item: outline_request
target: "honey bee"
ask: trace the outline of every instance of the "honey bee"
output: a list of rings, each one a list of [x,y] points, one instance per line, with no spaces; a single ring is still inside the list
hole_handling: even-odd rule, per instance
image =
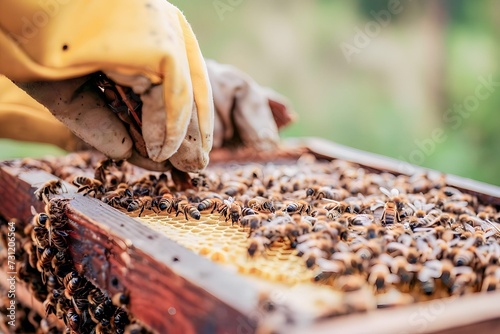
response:
[[[60,230],[54,230],[52,234],[52,239],[51,239],[54,246],[58,251],[66,251],[68,247],[68,245],[66,239],[69,235],[64,231]]]
[[[68,294],[64,293],[66,297],[66,298],[71,299],[72,296],[77,289],[81,281],[80,277],[76,271],[72,271],[65,276],[64,277],[62,281],[62,285],[67,289],[69,285],[70,287]],[[70,281],[71,283],[72,281],[71,286],[70,285]]]
[[[154,193],[159,196],[162,196],[166,194],[171,194],[171,191],[169,186],[168,185],[168,179],[166,174],[162,172],[159,176],[154,188]]]
[[[78,176],[73,180],[73,184],[78,187],[77,193],[78,192],[82,192],[84,196],[88,195],[93,193],[94,197],[97,197],[104,194],[106,191],[105,187],[103,186],[102,182],[96,179],[92,179],[85,176]]]
[[[67,224],[66,208],[69,202],[69,199],[54,198],[48,202],[45,206],[45,212],[49,215],[49,219],[46,224],[46,226],[49,231],[54,228],[60,228]]]
[[[398,276],[401,284],[407,288],[413,279],[418,266],[409,264],[404,256],[398,256],[393,259],[390,268],[392,273]]]
[[[161,198],[156,198],[155,201],[154,205],[161,211],[165,211],[169,213],[174,209],[175,200],[171,194],[165,194],[160,197]]]
[[[347,190],[342,188],[336,189],[329,187],[324,186],[322,187],[318,186],[314,186],[306,189],[306,195],[311,198],[317,200],[328,199],[332,200],[339,201],[351,195]]]
[[[99,322],[104,323],[113,316],[114,311],[112,301],[108,298],[106,298],[104,302],[99,304],[94,308],[89,308],[89,313],[91,317],[94,322],[99,323]]]
[[[116,161],[112,159],[105,159],[99,163],[96,169],[95,168],[94,179],[95,179],[99,181],[104,185],[108,184],[107,176],[111,174],[109,170],[112,166],[119,168],[123,166],[124,160]],[[123,178],[118,178],[119,180],[123,182]]]
[[[453,202],[448,202],[444,204],[443,210],[449,212],[457,214],[467,214],[473,216],[475,216],[475,212],[467,206],[470,204],[466,201],[451,201]]]
[[[133,323],[125,327],[125,334],[146,334],[147,332],[142,326],[137,323]]]
[[[331,212],[334,212],[341,215],[342,214],[346,212],[352,212],[350,206],[347,202],[343,201],[339,201],[329,200],[329,203],[324,206],[324,210],[325,209]]]
[[[83,281],[81,277],[77,276],[70,279],[65,286],[64,293],[65,297],[68,299],[72,299],[73,295],[79,290]]]
[[[147,175],[143,177],[134,183],[132,187],[132,191],[135,196],[150,196],[154,195],[155,183],[156,176],[152,174],[147,174]]]
[[[467,266],[471,265],[474,259],[474,254],[472,251],[465,249],[461,249],[463,248],[457,249],[455,248],[453,254],[454,252],[453,261],[456,267],[457,266]]]
[[[56,254],[52,261],[52,267],[54,271],[54,276],[55,274],[58,280],[62,285],[62,279],[59,278],[61,277],[63,278],[71,271],[73,267],[73,263],[71,259],[68,257],[66,252],[65,251],[61,251],[57,253]]]
[[[210,199],[205,199],[198,204],[198,209],[200,212],[207,211],[211,209],[212,209],[210,213],[214,213],[220,207],[223,205],[223,201],[217,198],[208,198]]]
[[[117,331],[118,332],[123,333],[126,325],[127,325],[131,322],[130,321],[126,312],[119,308],[115,311],[114,318],[114,325]]]
[[[87,298],[90,304],[96,306],[105,302],[106,298],[106,297],[102,292],[101,290],[97,288],[94,288],[89,291]]]
[[[415,200],[414,204],[409,203],[407,204],[413,211],[413,215],[417,217],[418,218],[424,218],[430,210],[434,208],[434,204],[430,203],[429,204],[425,204],[419,200]]]
[[[188,203],[187,201],[181,201],[178,205],[178,206],[176,214],[177,217],[180,213],[184,213],[186,221],[187,220],[189,220],[188,216],[193,218],[197,220],[200,220],[201,216],[200,211],[198,210],[196,205]]]
[[[57,195],[63,192],[67,192],[67,190],[62,180],[58,179],[54,179],[56,180],[51,180],[46,182],[34,192],[35,198],[46,203],[50,202],[49,201],[49,197],[52,193],[52,195]]]
[[[271,242],[268,238],[259,236],[255,237],[253,237],[249,239],[249,244],[247,250],[248,254],[250,257],[254,257],[257,252],[262,253],[260,254],[265,254],[265,250],[270,247]]]
[[[481,285],[481,291],[494,291],[499,289],[500,287],[500,267],[496,264],[494,265],[490,265],[485,269],[483,281]]]
[[[360,290],[366,284],[366,280],[361,276],[359,275],[355,275],[349,274],[347,275],[338,277],[334,282],[336,288],[341,291],[344,292],[352,292]]]
[[[299,200],[300,201],[293,202],[287,205],[284,211],[285,211],[291,214],[292,213],[296,213],[301,214],[305,213],[308,215],[310,215],[312,208],[309,203],[305,201]]]
[[[451,261],[447,259],[441,259],[440,261],[441,269],[440,267],[441,273],[440,278],[442,283],[448,288],[451,288],[454,282],[455,276],[455,267]]]
[[[243,207],[245,208],[242,208],[241,212],[241,216],[253,215],[257,213],[252,209],[248,207]]]
[[[87,315],[87,311],[89,304],[87,298],[73,296],[72,300],[72,304],[77,314],[83,316],[81,315],[85,316]]]
[[[259,214],[256,214],[252,215],[247,215],[242,217],[240,221],[240,225],[244,228],[248,226],[249,228],[249,236],[254,231],[260,227],[262,222],[262,218]]]
[[[306,256],[306,267],[311,268],[317,264],[318,268],[318,272],[314,275],[314,281],[328,283],[329,278],[337,277],[345,272],[345,265],[342,261],[325,259],[323,253],[317,249],[312,249],[310,253],[303,255]]]
[[[254,210],[257,211],[264,213],[273,213],[276,211],[273,202],[265,198],[257,197],[248,201],[248,207],[249,207]]]
[[[31,207],[32,209],[32,213],[34,214],[33,221],[33,225],[35,226],[44,227],[44,228],[48,225],[49,217],[46,213],[37,213],[33,207]]]
[[[233,197],[239,195],[241,195],[247,191],[248,187],[248,185],[242,182],[235,181],[231,181],[231,182],[226,183],[225,188],[223,188],[221,192],[229,196]]]
[[[157,202],[152,198],[149,196],[143,196],[143,197],[139,199],[139,198],[133,200],[128,204],[127,209],[128,212],[136,211],[140,209],[138,216],[140,217],[144,211],[145,210],[153,210],[155,213],[155,204],[159,203]]]
[[[67,312],[65,318],[64,316],[64,321],[71,331],[72,334],[74,333],[78,333],[79,332],[80,322],[80,317],[76,312],[74,308],[70,308]]]
[[[61,296],[61,292],[58,290],[53,290],[47,297],[43,303],[43,307],[45,311],[45,315],[48,316],[51,314],[56,314],[56,308],[58,300]]]
[[[357,214],[350,222],[351,224],[357,226],[361,225],[362,226],[367,226],[373,223],[374,218],[372,215],[366,214]]]
[[[48,236],[49,234],[48,230],[46,228],[38,226],[34,226],[32,230],[31,237],[32,239],[38,247],[44,248],[48,246],[49,244]]]
[[[369,270],[368,281],[375,289],[375,291],[380,292],[385,290],[388,284],[397,283],[399,278],[395,275],[390,273],[389,269],[387,265],[382,263],[379,263],[372,266]]]
[[[39,248],[39,252],[38,253],[39,255],[37,265],[37,270],[42,273],[50,269],[52,260],[56,253],[56,249],[49,247],[48,247],[44,249]],[[42,275],[42,279],[44,284],[46,283],[45,280],[44,275]],[[40,250],[42,250],[41,252],[40,254]]]
[[[111,323],[106,319],[105,319],[106,321],[97,323],[94,330],[95,334],[105,334],[110,333],[111,329]],[[120,328],[119,330],[117,327],[116,332],[117,333],[122,333]]]
[[[228,200],[224,200],[222,205],[218,208],[219,213],[223,216],[225,217],[225,221],[227,222],[227,220],[231,219],[232,224],[239,222],[242,212],[242,206],[238,203],[240,202],[233,200],[235,199],[231,197],[230,196]]]
[[[396,222],[400,222],[401,220],[398,209],[397,208],[396,203],[391,201],[389,201],[385,203],[384,210],[382,214],[381,221],[384,225],[389,224],[393,224]]]
[[[118,189],[111,191],[106,192],[101,198],[101,201],[115,208],[127,208],[130,203],[133,199],[132,200],[132,195],[131,191],[129,196],[126,194],[127,190],[129,191],[131,190],[127,189],[119,188]]]
[[[113,295],[112,299],[111,299],[113,304],[117,307],[122,307],[128,304],[130,300],[128,294],[121,292],[119,293],[115,293],[117,294]]]
[[[476,287],[478,283],[478,277],[476,273],[472,270],[468,270],[462,273],[461,273],[456,277],[454,282],[451,288],[450,287],[451,294],[455,296],[473,292],[476,291]]]
[[[378,238],[385,234],[385,229],[375,224],[370,224],[370,225],[366,227],[366,231],[365,235],[366,239],[373,239]]]
[[[206,177],[205,175],[200,173],[199,175],[191,179],[191,182],[194,187],[199,191],[205,188],[209,188],[209,185],[206,179]]]

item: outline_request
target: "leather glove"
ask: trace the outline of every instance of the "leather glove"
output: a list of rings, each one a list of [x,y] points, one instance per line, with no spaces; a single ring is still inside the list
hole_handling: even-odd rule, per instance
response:
[[[166,170],[170,164],[183,171],[199,171],[206,166],[213,139],[213,101],[205,64],[195,37],[189,25],[180,11],[164,0],[126,0],[53,2],[51,6],[42,7],[43,2],[32,0],[5,0],[0,2],[0,72],[13,80],[39,102],[45,106],[75,134],[100,151],[114,159],[125,159],[149,169]],[[119,85],[131,88],[142,100],[141,131],[145,147],[142,156],[134,145],[126,126],[103,101],[99,95],[88,89],[89,75],[101,71]]]
[[[259,85],[245,73],[230,65],[220,64],[213,60],[206,60],[210,82],[212,87],[215,107],[214,144],[215,148],[231,145],[235,141],[242,141],[243,145],[261,150],[268,150],[274,148],[279,142],[278,130],[293,121],[296,117],[287,99],[271,89]]]
[[[0,131],[1,137],[34,142],[40,142],[54,145],[69,151],[74,151],[85,147],[82,141],[73,134],[45,108],[28,95],[27,93],[20,89],[4,76],[0,75]]]
[[[286,98],[270,89],[259,86],[247,75],[232,66],[223,65],[211,60],[206,60],[210,81],[214,87],[213,91],[216,110],[215,119],[214,147],[219,148],[233,144],[236,138],[244,138],[244,146],[262,149],[268,149],[274,146],[278,137],[277,131],[295,119],[295,114],[291,109]],[[29,141],[49,143],[70,151],[81,149],[87,149],[88,145],[70,131],[64,124],[60,122],[42,105],[16,86],[7,78],[0,75],[0,136],[8,138]],[[114,142],[108,138],[110,131],[99,132],[102,136],[97,142],[102,141],[98,146],[109,152],[113,149]],[[48,85],[51,89],[44,93],[47,99],[61,99],[60,92],[54,89],[56,84]],[[138,163],[148,169],[163,169],[156,163],[143,159]],[[87,126],[80,126],[75,132],[86,131]],[[106,118],[98,115],[100,124]],[[258,136],[261,129],[264,136]],[[64,90],[72,94],[72,90]],[[106,148],[107,143],[112,146]],[[109,115],[107,111],[103,115]],[[38,95],[35,90],[33,94]],[[80,135],[85,136],[85,132]]]

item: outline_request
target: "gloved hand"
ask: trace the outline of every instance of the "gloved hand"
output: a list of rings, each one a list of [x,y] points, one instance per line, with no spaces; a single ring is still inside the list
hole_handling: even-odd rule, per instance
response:
[[[205,65],[195,37],[189,25],[180,11],[164,0],[126,0],[90,1],[76,0],[55,5],[47,9],[42,2],[33,0],[5,0],[0,2],[0,72],[13,80],[39,102],[45,106],[76,135],[113,159],[128,159],[132,162],[150,169],[163,170],[170,163],[182,171],[198,171],[206,166],[213,139],[213,101]],[[100,70],[119,85],[132,88],[142,101],[141,133],[144,140],[146,153],[141,156],[133,146],[133,142],[125,125],[103,101],[98,94],[88,89],[90,76]],[[46,20],[41,24],[38,20],[44,16]]]
[[[212,83],[216,113],[215,117],[214,148],[240,144],[265,150],[274,147],[279,139],[277,130],[294,120],[295,115],[291,109],[287,99],[270,89],[259,86],[247,75],[232,66],[220,64],[212,60],[206,60],[210,81]],[[87,144],[71,132],[42,105],[35,100],[5,77],[0,75],[0,136],[20,140],[49,143],[70,151],[89,148]],[[109,131],[103,131],[96,134],[101,136],[95,140],[100,148],[106,151],[113,150],[115,136],[111,127]],[[163,170],[165,165],[160,165],[149,160],[142,158],[135,153],[132,162],[153,170]],[[48,86],[50,90],[44,93],[47,100],[52,99],[57,102],[61,97],[59,91],[54,90],[57,83]],[[103,118],[97,113],[90,116],[100,123],[105,120],[109,113],[105,112]],[[87,127],[81,122],[75,132],[85,136]],[[234,143],[238,138],[243,139],[243,143]],[[39,92],[32,92],[36,96]],[[73,91],[65,89],[70,93]]]
[[[206,60],[209,77],[212,88],[216,113],[214,129],[214,147],[218,148],[227,145],[231,145],[233,141],[241,140],[244,146],[254,147],[259,150],[268,150],[275,147],[279,140],[278,130],[293,121],[296,117],[289,104],[287,99],[271,89],[260,86],[249,76],[233,66],[218,63],[213,60]]]

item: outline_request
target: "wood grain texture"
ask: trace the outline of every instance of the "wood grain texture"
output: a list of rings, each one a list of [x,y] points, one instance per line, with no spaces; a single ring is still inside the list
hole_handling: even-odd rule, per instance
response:
[[[67,211],[70,222],[70,250],[79,272],[109,294],[125,291],[130,297],[129,311],[149,327],[159,333],[177,332],[188,333],[235,333],[244,329],[255,331],[255,325],[246,315],[258,307],[259,295],[257,289],[241,277],[228,271],[204,258],[200,257],[162,235],[156,233],[137,221],[95,199],[75,194],[73,186],[67,185],[68,191],[59,197],[70,199]],[[0,171],[0,194],[4,200],[0,201],[0,214],[8,219],[18,217],[28,222],[31,216],[31,204],[39,211],[43,210],[43,205],[34,199],[33,192],[37,186],[55,177],[47,173],[17,170],[4,166]]]
[[[64,195],[72,198],[68,211],[73,231],[71,250],[81,271],[98,286],[112,293],[125,290],[131,295],[130,311],[160,333],[173,332],[193,332],[250,333],[255,330],[255,325],[246,315],[258,312],[259,293],[247,280],[233,274],[185,249],[162,235],[157,234],[133,219],[93,199],[69,193]],[[388,309],[324,320],[304,327],[291,326],[282,328],[280,332],[295,333],[311,332],[320,333],[449,333],[496,333],[500,320],[500,310],[495,306],[500,298],[499,293],[466,296],[452,300],[439,300],[392,309]],[[265,157],[258,161],[272,160],[276,157],[286,159],[308,152],[325,159],[342,159],[360,164],[372,171],[386,171],[396,174],[406,174],[400,161],[353,149],[323,140],[314,138],[287,141],[292,153]],[[33,184],[47,176],[31,172],[19,173],[6,167],[0,170],[0,213],[6,217],[31,217],[30,206],[34,204],[38,210],[40,203],[32,199]],[[447,175],[448,184],[479,197],[482,202],[500,205],[500,188],[486,184],[454,176]],[[415,172],[436,172],[417,166],[413,166]],[[222,162],[229,156],[224,154],[216,161]]]

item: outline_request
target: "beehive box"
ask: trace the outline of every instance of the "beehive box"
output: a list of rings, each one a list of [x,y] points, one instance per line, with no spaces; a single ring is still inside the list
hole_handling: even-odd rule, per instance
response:
[[[341,293],[327,285],[314,284],[314,271],[307,269],[302,258],[297,256],[286,240],[277,242],[263,254],[249,256],[247,252],[248,229],[234,226],[215,215],[204,214],[201,220],[187,220],[181,215],[158,215],[145,211],[142,218],[149,227],[94,199],[79,194],[68,184],[68,191],[60,196],[70,199],[67,214],[70,219],[71,252],[77,269],[91,281],[110,295],[125,291],[130,298],[129,312],[150,329],[159,332],[267,332],[372,332],[390,333],[443,332],[466,333],[471,331],[492,332],[499,323],[500,312],[494,306],[500,296],[495,292],[437,299],[379,310],[385,303],[373,298],[372,293],[364,288],[348,294]],[[351,161],[368,171],[402,174],[399,162],[318,140],[305,140],[288,144],[283,150],[266,156],[217,152],[213,155],[214,168],[233,169],[249,161],[263,160],[274,164],[266,167],[288,168],[290,173],[297,173],[297,157],[306,152],[326,161]],[[32,204],[39,212],[43,210],[42,203],[34,199],[33,190],[42,183],[55,177],[40,171],[21,169],[7,165],[2,168],[0,179],[0,213],[6,219],[17,218],[21,224],[30,220]],[[500,203],[500,192],[498,188],[447,175],[446,184],[467,193],[477,196],[480,201],[497,207]],[[24,303],[31,304],[32,300],[19,282],[19,299],[25,293]],[[415,167],[413,171],[418,174],[424,170]],[[389,305],[399,303],[390,300]]]

